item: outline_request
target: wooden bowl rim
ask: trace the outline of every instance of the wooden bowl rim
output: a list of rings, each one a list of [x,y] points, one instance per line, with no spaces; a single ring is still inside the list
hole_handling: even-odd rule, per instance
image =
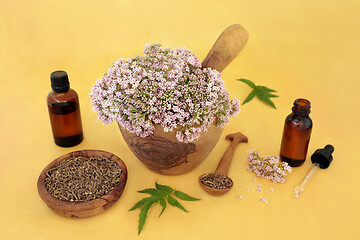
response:
[[[52,209],[56,209],[67,212],[82,212],[96,208],[103,207],[106,205],[112,206],[112,202],[117,201],[121,196],[126,184],[127,178],[127,169],[125,163],[116,155],[106,151],[98,150],[80,150],[78,151],[74,151],[63,155],[57,158],[48,164],[43,170],[40,174],[37,184],[38,192],[43,201]],[[86,157],[93,156],[103,156],[109,159],[117,162],[122,170],[119,184],[115,186],[113,190],[107,194],[99,198],[93,200],[81,202],[69,202],[58,199],[50,195],[46,189],[45,184],[46,172],[60,162],[71,157],[77,157],[82,156]]]

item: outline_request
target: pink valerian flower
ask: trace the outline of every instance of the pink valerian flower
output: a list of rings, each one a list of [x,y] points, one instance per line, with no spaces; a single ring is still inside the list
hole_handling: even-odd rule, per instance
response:
[[[145,45],[144,56],[136,56],[130,59],[119,59],[111,65],[107,73],[96,82],[90,94],[91,102],[101,121],[106,124],[115,121],[129,131],[143,137],[152,134],[155,128],[154,124],[160,124],[166,132],[176,131],[176,138],[182,142],[191,142],[200,137],[200,133],[207,130],[210,125],[216,120],[217,126],[222,128],[228,122],[230,117],[238,115],[240,108],[238,99],[230,100],[229,95],[225,88],[219,72],[209,68],[201,69],[201,64],[195,55],[189,50],[180,47],[175,50],[168,48],[162,49],[160,44]]]
[[[291,167],[285,162],[280,162],[278,156],[273,157],[269,156],[266,156],[266,158],[261,158],[258,153],[257,151],[250,151],[249,154],[247,169],[251,172],[253,172],[258,176],[263,178],[268,179],[274,182],[283,182],[285,181],[285,177],[288,173],[292,171]],[[258,191],[262,191],[258,184]]]
[[[268,204],[267,200],[265,198],[261,197],[260,198],[259,200],[262,202],[264,202]]]
[[[243,196],[241,195],[237,197],[237,199],[242,200],[243,200]]]

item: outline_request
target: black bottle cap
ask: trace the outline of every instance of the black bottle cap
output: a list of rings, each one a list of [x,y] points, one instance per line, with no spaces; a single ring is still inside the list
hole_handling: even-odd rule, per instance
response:
[[[331,145],[327,145],[322,149],[317,149],[311,157],[312,164],[313,163],[317,163],[319,164],[321,169],[325,169],[328,168],[333,159],[332,154],[334,150],[334,147]]]
[[[69,90],[69,86],[70,87],[67,73],[64,71],[55,71],[50,75],[51,81],[51,86],[53,91],[57,93],[65,92]]]

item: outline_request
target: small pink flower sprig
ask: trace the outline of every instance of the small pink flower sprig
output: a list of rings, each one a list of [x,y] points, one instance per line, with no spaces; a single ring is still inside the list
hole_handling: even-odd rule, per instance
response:
[[[118,122],[125,129],[142,137],[152,134],[155,128],[154,124],[160,124],[166,132],[176,131],[176,137],[181,142],[191,142],[200,137],[200,133],[207,130],[216,118],[218,127],[224,127],[231,116],[236,116],[240,110],[238,99],[230,100],[219,72],[209,68],[202,69],[196,55],[189,50],[180,47],[174,50],[169,48],[162,49],[160,44],[145,45],[144,56],[136,56],[130,59],[119,59],[113,63],[103,77],[97,81],[90,94],[92,104],[100,120],[104,123]]]
[[[285,177],[288,173],[292,171],[291,167],[285,162],[280,162],[278,156],[273,157],[269,156],[266,156],[266,158],[261,158],[258,153],[257,151],[250,151],[249,154],[247,169],[251,172],[253,172],[258,176],[272,181],[277,183],[281,183],[285,181]]]

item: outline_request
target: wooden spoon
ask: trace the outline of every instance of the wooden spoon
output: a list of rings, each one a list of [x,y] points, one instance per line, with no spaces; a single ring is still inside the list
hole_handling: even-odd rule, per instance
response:
[[[244,142],[248,142],[248,138],[240,132],[236,133],[230,134],[226,136],[226,140],[228,140],[232,141],[226,152],[224,154],[220,161],[216,170],[215,169],[215,174],[219,174],[224,176],[227,177],[230,165],[231,165],[232,160],[235,149],[239,143]],[[212,188],[203,184],[201,180],[204,175],[209,174],[207,173],[200,176],[199,179],[200,186],[207,192],[212,195],[218,196],[226,193],[232,189],[233,184],[229,187],[224,189],[220,189]],[[234,182],[229,178],[232,183]]]
[[[226,29],[223,32],[219,37],[205,58],[202,63],[202,68],[210,68],[215,69],[221,73],[233,59],[237,56],[247,43],[248,39],[248,34],[246,30],[239,24],[235,24],[230,26]]]

